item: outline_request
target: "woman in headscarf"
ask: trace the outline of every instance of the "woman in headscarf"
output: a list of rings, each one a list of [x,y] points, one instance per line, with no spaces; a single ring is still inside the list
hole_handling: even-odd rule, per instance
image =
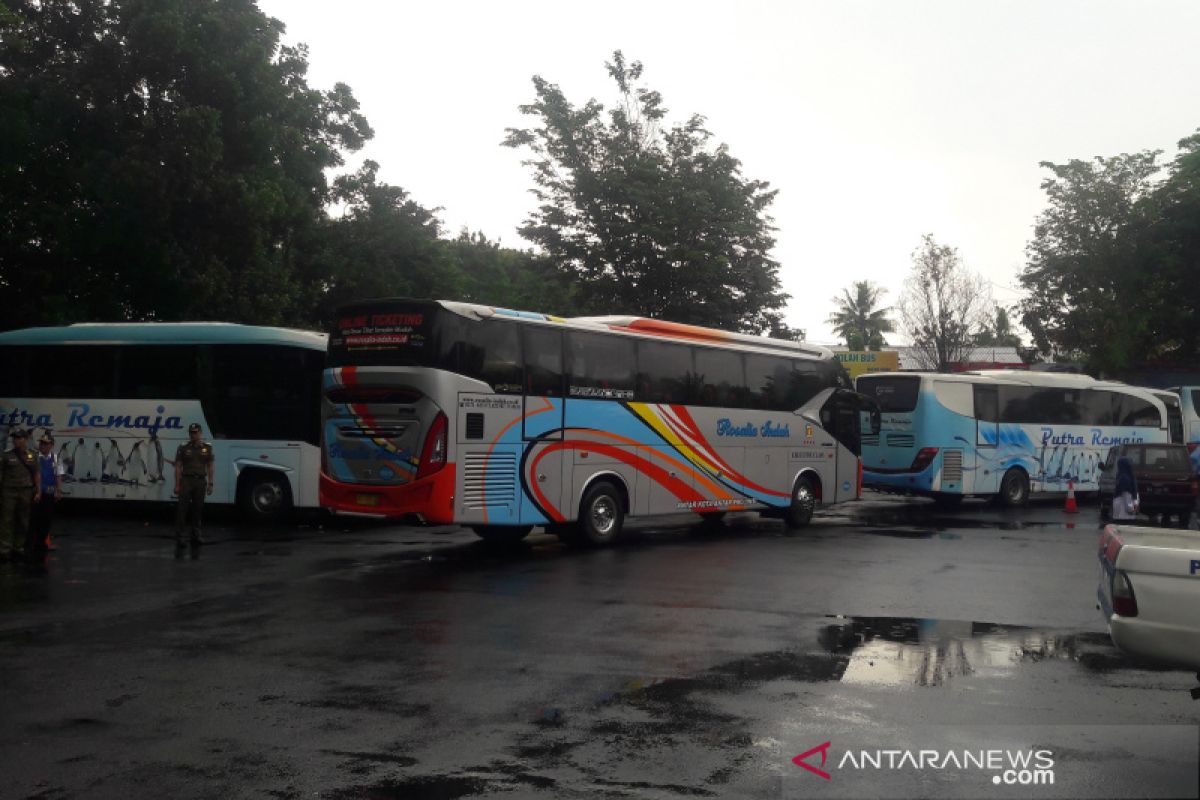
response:
[[[1112,506],[1112,520],[1117,521],[1130,521],[1136,519],[1139,505],[1138,490],[1131,460],[1127,457],[1120,457],[1117,462],[1117,469]]]

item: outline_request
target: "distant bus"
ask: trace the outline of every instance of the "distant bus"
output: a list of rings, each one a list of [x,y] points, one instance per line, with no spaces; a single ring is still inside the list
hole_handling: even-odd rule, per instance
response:
[[[318,506],[320,387],[326,344],[324,333],[220,323],[134,323],[130,324],[84,324],[0,332],[0,431],[6,437],[13,428],[31,429],[31,445],[44,433],[51,433],[65,473],[63,494],[69,498],[173,501],[174,453],[195,421],[214,444],[215,465],[213,502],[238,503],[251,518],[274,518],[294,507]]]
[[[881,431],[863,441],[864,485],[878,490],[926,495],[948,505],[971,495],[998,497],[1007,506],[1023,506],[1034,492],[1095,491],[1099,469],[1113,445],[1125,442],[1160,442],[1183,441],[1178,402],[1171,405],[1168,394],[1078,375],[1016,371],[982,371],[956,374],[883,373],[860,376],[857,389],[880,404]]]
[[[541,524],[567,539],[605,545],[619,537],[626,516],[688,511],[718,519],[726,511],[753,510],[781,517],[794,528],[806,525],[818,504],[830,504],[858,497],[861,397],[851,391],[844,369],[826,348],[635,317],[563,318],[463,303],[390,299],[356,303],[340,310],[330,333],[329,367],[325,376],[323,505],[338,511],[417,516],[429,522],[468,524],[484,539],[517,540]]]

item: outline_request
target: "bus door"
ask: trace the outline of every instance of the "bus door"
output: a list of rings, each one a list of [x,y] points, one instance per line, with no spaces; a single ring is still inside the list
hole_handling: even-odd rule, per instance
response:
[[[827,484],[823,502],[830,503],[854,499],[858,496],[859,460],[861,453],[862,414],[867,413],[871,422],[871,430],[877,433],[879,414],[872,401],[864,395],[842,389],[836,389],[820,408],[820,420],[825,432],[833,441],[820,441],[819,445],[833,454],[835,481],[831,497]]]
[[[535,507],[522,509],[522,520],[529,520],[532,514],[538,514],[537,507],[551,506],[560,510],[564,496],[563,487],[569,483],[570,457],[567,450],[555,449],[539,457],[540,451],[547,450],[550,443],[562,442],[564,434],[565,409],[564,396],[563,333],[558,329],[533,325],[522,325],[522,346],[524,365],[523,403],[521,427],[524,446],[529,449],[527,478],[532,497],[524,497],[524,503]]]
[[[1000,476],[994,466],[999,440],[999,413],[998,386],[973,384],[974,415],[976,423],[976,432],[973,462],[975,467],[965,472],[965,476],[969,475],[970,486],[963,485],[963,492],[977,491],[996,492],[999,487]]]

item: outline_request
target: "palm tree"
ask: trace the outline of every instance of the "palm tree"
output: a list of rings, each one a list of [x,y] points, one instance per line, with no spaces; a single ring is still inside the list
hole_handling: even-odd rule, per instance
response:
[[[887,344],[882,334],[894,332],[894,324],[887,316],[891,308],[876,309],[876,305],[887,290],[873,285],[870,281],[857,281],[848,289],[844,289],[842,296],[832,299],[839,309],[831,314],[827,321],[832,324],[835,332],[843,337],[851,350],[878,350]]]

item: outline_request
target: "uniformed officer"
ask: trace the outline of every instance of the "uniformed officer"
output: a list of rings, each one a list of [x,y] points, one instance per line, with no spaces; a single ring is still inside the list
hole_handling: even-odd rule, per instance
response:
[[[184,536],[185,524],[190,526],[190,540],[192,545],[204,544],[201,532],[201,514],[205,496],[212,493],[214,477],[214,457],[211,443],[203,441],[201,426],[193,422],[188,428],[189,440],[177,449],[175,459],[175,485],[174,492],[179,498],[176,520],[176,544],[181,548],[185,543]]]
[[[40,493],[40,477],[38,473],[36,456],[26,448],[27,432],[21,429],[12,431],[13,447],[5,452],[0,460],[0,548],[7,548],[7,556],[16,562],[27,554],[27,542],[30,532],[30,509],[35,497]]]

